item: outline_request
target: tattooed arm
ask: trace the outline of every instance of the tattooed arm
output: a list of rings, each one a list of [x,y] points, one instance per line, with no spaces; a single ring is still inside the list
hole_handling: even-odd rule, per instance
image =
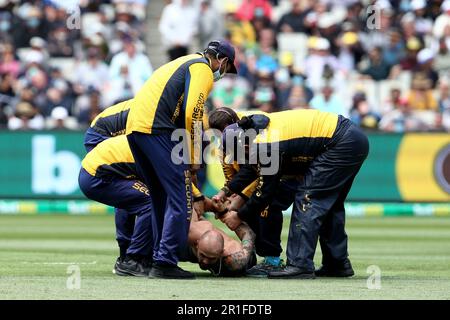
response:
[[[242,245],[242,249],[225,257],[224,262],[230,270],[235,271],[241,270],[245,270],[248,263],[252,256],[254,250],[255,244],[256,235],[244,221],[241,225],[239,225],[235,231],[240,240]]]

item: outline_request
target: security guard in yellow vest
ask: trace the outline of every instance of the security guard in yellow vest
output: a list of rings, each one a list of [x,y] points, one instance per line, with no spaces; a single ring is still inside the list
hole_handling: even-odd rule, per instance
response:
[[[202,122],[205,102],[212,90],[213,82],[219,80],[226,72],[237,73],[234,65],[235,53],[234,49],[229,43],[222,41],[212,41],[203,53],[188,55],[167,63],[155,71],[132,100],[127,122],[126,133],[136,164],[137,170],[151,190],[152,203],[154,208],[152,219],[154,227],[155,237],[154,263],[149,276],[156,278],[193,279],[193,274],[178,267],[177,252],[186,248],[192,205],[191,177],[189,171],[190,165],[198,165],[201,160],[197,158],[202,146],[194,147],[194,142],[202,140]],[[174,139],[172,134],[178,134],[184,146],[181,152],[173,152],[180,143],[179,138]]]
[[[291,220],[287,249],[287,266],[282,270],[268,272],[269,278],[311,278],[315,276],[313,259],[319,236],[323,256],[321,268],[316,271],[316,275],[346,277],[354,274],[351,264],[348,258],[344,202],[351,187],[354,179],[368,154],[369,146],[367,137],[360,129],[345,117],[310,109],[279,112],[266,115],[255,115],[244,118],[224,130],[224,142],[231,141],[237,137],[238,145],[243,146],[243,137],[253,130],[255,138],[251,143],[246,163],[230,184],[233,191],[241,190],[256,177],[260,176],[259,188],[239,211],[228,212],[223,220],[231,229],[239,223],[265,208],[271,202],[284,175],[296,174],[300,163],[307,163],[307,170],[295,196],[295,202]],[[247,182],[238,180],[240,175],[248,177]]]
[[[246,274],[251,277],[263,277],[268,275],[268,272],[281,269],[282,263],[280,256],[282,251],[281,240],[281,235],[283,220],[283,211],[287,210],[292,204],[299,183],[298,179],[291,179],[282,180],[270,205],[262,210],[259,215],[250,215],[246,222],[256,234],[255,248],[258,255],[264,258],[262,262],[248,270]],[[254,172],[250,171],[250,176],[236,175],[240,170],[240,164],[235,161],[231,163],[227,159],[223,159],[222,164],[225,180],[225,185],[213,199],[223,200],[225,196],[229,197],[233,194],[237,194],[242,201],[236,201],[241,205],[250,198],[256,189],[258,184],[257,178],[240,192],[233,189],[233,184],[240,183],[237,179],[241,180],[245,183],[254,176]],[[244,117],[257,114],[271,116],[268,114],[260,111],[236,112],[232,109],[226,107],[222,107],[212,111],[209,115],[210,128],[223,131],[225,127],[238,121]],[[235,210],[240,207],[231,206],[230,210]]]
[[[101,142],[109,138],[125,134],[126,124],[132,100],[127,100],[109,107],[104,110],[93,120],[85,134],[84,141],[84,145],[87,152],[91,151],[93,148]]]
[[[120,250],[120,256],[117,260],[113,270],[119,275],[148,276],[152,262],[153,248],[152,224],[151,220],[152,212],[152,203],[149,190],[138,176],[134,160],[126,135],[119,135],[105,140],[99,144],[88,153],[82,161],[79,177],[79,186],[83,193],[90,199],[114,207],[115,211],[116,237]],[[198,189],[192,184],[194,198],[204,198]],[[212,209],[207,201],[206,206]]]

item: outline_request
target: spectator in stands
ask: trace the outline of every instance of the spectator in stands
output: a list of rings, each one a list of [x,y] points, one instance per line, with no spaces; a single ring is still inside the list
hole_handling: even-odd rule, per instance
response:
[[[411,89],[408,95],[409,106],[411,110],[428,111],[438,111],[438,103],[433,94],[432,87],[432,83],[430,79],[424,76],[424,74],[416,73],[412,81]]]
[[[261,88],[261,87],[270,88],[273,92],[275,89],[275,75],[273,71],[269,68],[263,67],[259,68],[261,69],[257,69],[256,74],[256,81],[253,87],[255,91],[258,87]]]
[[[0,74],[9,74],[15,79],[19,75],[20,69],[21,67],[20,62],[16,57],[14,51],[14,47],[10,44],[6,44],[3,48],[0,58]]]
[[[318,18],[316,29],[312,33],[318,33],[323,38],[328,39],[330,46],[330,52],[334,55],[336,55],[338,51],[338,48],[335,41],[336,35],[340,33],[340,24],[344,17],[340,13],[339,7],[334,7],[329,11],[320,15]],[[331,7],[331,4],[328,6]]]
[[[50,54],[54,57],[74,57],[74,47],[73,47],[76,34],[70,31],[67,27],[65,21],[57,23],[49,33],[48,38],[48,50]]]
[[[382,49],[383,60],[389,65],[392,66],[398,65],[405,54],[405,45],[402,40],[402,36],[398,30],[394,29],[389,32],[389,42],[387,46]]]
[[[236,12],[236,8],[230,3],[228,3],[225,9],[226,10],[224,19],[225,21],[225,32],[229,41],[237,46],[246,47],[244,46],[252,47],[255,45],[256,39],[256,33],[250,21],[242,21],[237,18]]]
[[[363,128],[372,130],[376,130],[381,117],[376,112],[372,111],[367,100],[366,95],[362,92],[357,92],[353,97],[353,102],[352,107],[350,111],[350,118],[354,123]]]
[[[60,81],[54,81],[52,85],[48,89],[46,93],[47,95],[47,102],[44,109],[42,111],[43,116],[51,116],[52,112],[55,107],[64,107],[68,113],[72,108],[74,102],[71,97],[68,93],[68,89],[67,85],[64,81],[58,80]]]
[[[416,37],[412,37],[407,40],[406,47],[406,51],[405,56],[401,59],[400,64],[402,70],[406,70],[409,71],[415,69],[417,65],[417,55],[421,48],[422,48],[422,44],[418,38]]]
[[[343,103],[339,97],[334,93],[334,89],[330,85],[326,84],[322,87],[321,94],[315,96],[310,102],[311,108],[323,111],[331,112],[339,115],[348,116],[348,112],[345,108]]]
[[[13,33],[14,44],[16,48],[21,48],[28,47],[31,38],[36,36],[47,40],[48,27],[45,19],[43,19],[43,14],[42,5],[37,1],[33,2],[25,2],[17,8],[17,19],[14,23],[11,29]]]
[[[129,25],[133,30],[137,30],[141,32],[145,32],[144,25],[143,27],[142,21],[145,16],[145,11],[140,11],[135,8],[131,7],[122,1],[117,2],[115,9],[116,13],[116,23],[123,22]]]
[[[382,49],[379,47],[377,47],[372,49],[369,53],[369,59],[366,67],[362,69],[361,73],[376,81],[385,80],[389,78],[391,67],[384,59],[382,55]]]
[[[38,53],[42,54],[44,60],[46,60],[50,58],[49,51],[48,53],[47,46],[47,42],[43,39],[39,37],[34,37],[30,39],[30,50],[33,51],[40,52]]]
[[[189,48],[193,41],[193,37],[197,32],[198,16],[194,6],[192,5],[191,0],[174,0],[173,2],[166,5],[163,10],[159,25],[159,30],[162,37],[161,39],[163,44],[167,50],[169,60],[173,60],[177,58],[188,54]]]
[[[101,95],[99,91],[91,87],[87,92],[88,101],[87,102],[87,107],[81,110],[78,115],[78,121],[81,127],[88,127],[98,114],[100,114],[102,110]]]
[[[305,80],[303,76],[299,74],[295,74],[293,71],[289,72],[285,69],[281,69],[281,72],[277,72],[275,79],[276,79],[277,108],[278,109],[290,109],[307,108],[309,102],[314,95],[311,89],[306,86]]]
[[[252,26],[256,33],[257,38],[257,42],[260,44],[261,43],[261,39],[260,38],[263,30],[265,30],[269,29],[274,31],[274,27],[272,24],[271,20],[266,17],[260,12],[259,14],[255,14],[254,18],[251,21]]]
[[[52,130],[74,130],[78,129],[78,124],[76,119],[72,117],[70,117],[68,112],[66,108],[62,106],[58,106],[53,109],[49,118],[46,125],[47,129]]]
[[[12,3],[10,2],[6,4],[0,4],[0,40],[2,43],[5,42],[11,42],[12,40],[10,32],[12,28],[13,23],[12,21],[13,17],[12,13],[12,9],[7,9],[8,5],[12,5]]]
[[[351,31],[356,31],[363,30],[367,25],[363,15],[360,13],[364,12],[364,8],[361,2],[357,1],[350,1],[350,3],[347,3],[347,14],[345,20],[345,21],[353,26],[354,30]],[[343,26],[343,28],[345,24],[344,22]]]
[[[8,120],[8,129],[13,130],[40,130],[44,129],[44,118],[39,112],[37,108],[31,104],[27,102],[21,102],[15,107],[14,116]]]
[[[430,34],[432,31],[433,25],[433,21],[429,18],[427,16],[426,12],[426,8],[427,4],[425,0],[412,0],[410,5],[413,12],[415,16],[415,29],[417,33],[418,34],[422,36],[423,35]]]
[[[450,70],[450,36],[447,40],[447,38],[441,38],[438,42],[437,40],[438,51],[434,60],[434,69],[438,72],[447,72],[447,74]]]
[[[306,58],[305,65],[305,73],[309,85],[313,90],[317,90],[323,87],[325,79],[330,77],[330,73],[333,74],[340,69],[339,62],[335,56],[330,53],[330,44],[328,40],[324,38],[318,38],[314,37],[309,39],[310,53]]]
[[[257,16],[261,17],[261,16],[265,17],[271,21],[272,15],[272,6],[268,0],[242,0],[241,4],[236,13],[238,19],[245,21],[251,21]]]
[[[32,89],[33,93],[33,98],[29,101],[34,106],[38,108],[40,114],[44,113],[47,107],[48,102],[46,93],[48,88],[49,81],[48,76],[45,71],[42,70],[39,66],[32,64],[26,72],[24,81],[26,81],[27,85]]]
[[[324,1],[316,1],[312,7],[308,12],[305,17],[304,22],[305,28],[308,34],[314,34],[316,29],[317,29],[320,18],[324,15],[326,16],[328,11],[328,7],[326,2]]]
[[[104,62],[100,60],[100,53],[97,48],[89,48],[87,51],[87,55],[86,60],[81,62],[79,66],[76,68],[74,78],[74,88],[77,94],[80,95],[84,94],[86,92],[87,88],[92,87],[96,89],[101,91],[109,81],[109,73],[108,66]]]
[[[10,101],[11,100],[6,98],[6,97],[13,98],[15,96],[14,87],[13,89],[14,83],[14,79],[12,73],[0,73],[0,95],[3,97],[0,100],[0,101],[4,101],[6,103]],[[7,96],[5,97],[2,96]]]
[[[394,87],[390,89],[390,94],[389,99],[388,99],[382,103],[381,110],[382,114],[384,114],[400,107],[400,104],[402,100],[401,91],[398,87]]]
[[[282,16],[279,21],[277,25],[277,32],[289,33],[292,32],[299,32],[306,33],[308,30],[304,23],[306,17],[310,11],[307,9],[303,9],[301,0],[291,0],[291,10],[287,13]]]
[[[379,0],[375,2],[375,9],[378,15],[376,20],[370,20],[366,17],[367,19],[364,24],[366,32],[362,33],[362,42],[364,49],[369,53],[373,48],[378,47],[383,48],[388,46],[390,40],[389,37],[389,31],[392,27],[395,14],[394,9],[389,1],[379,1]],[[362,14],[373,14],[373,10],[371,11],[363,10]],[[367,30],[370,26],[371,29]]]
[[[347,74],[353,71],[358,63],[360,62],[364,54],[364,52],[359,41],[359,37],[357,33],[353,31],[347,31],[340,36],[337,40],[337,44],[339,48],[338,58],[339,64],[343,71],[347,73]]]
[[[245,79],[238,76],[227,76],[215,85],[214,89],[212,93],[212,99],[214,108],[228,107],[237,110],[242,110],[248,107],[246,100],[249,93],[249,85]]]
[[[198,35],[201,48],[206,48],[209,42],[216,39],[222,39],[224,33],[223,18],[214,6],[212,5],[211,0],[201,0],[200,7],[200,11],[198,23]]]
[[[417,73],[423,74],[421,75],[431,81],[431,88],[435,88],[439,77],[438,73],[434,70],[433,69],[434,56],[435,56],[434,52],[431,49],[425,48],[418,52],[417,59],[418,65],[415,71],[415,75]]]
[[[450,20],[450,0],[444,0],[441,6],[441,8],[442,14],[437,17],[434,24],[433,29],[433,34],[435,38],[440,39],[446,36],[449,36]]]
[[[382,118],[379,124],[380,129],[387,132],[391,132],[402,133],[412,131],[423,131],[428,129],[426,124],[417,114],[413,113],[411,109],[408,104],[408,100],[403,98],[397,108],[385,114]]]
[[[309,109],[310,107],[308,103],[308,96],[304,86],[300,84],[294,84],[290,90],[290,94],[287,101],[287,109]]]
[[[120,67],[120,71],[118,75],[111,77],[110,82],[109,88],[104,95],[104,101],[106,105],[113,105],[120,101],[126,100],[132,98],[134,95],[130,79],[129,68],[125,63]]]
[[[110,78],[115,78],[120,76],[122,67],[127,65],[128,71],[127,73],[128,77],[128,82],[130,83],[133,94],[136,94],[140,89],[146,80],[150,77],[153,72],[153,68],[149,60],[145,54],[138,52],[134,41],[131,37],[124,38],[124,47],[123,51],[115,55],[111,61],[109,72]]]
[[[275,93],[272,87],[264,85],[259,85],[255,90],[253,95],[252,104],[252,109],[256,109],[260,111],[269,113],[272,112],[277,111],[275,107]]]
[[[292,87],[292,81],[290,73],[288,68],[284,67],[285,68],[281,68],[275,72],[275,85],[276,101],[276,105],[277,109],[285,109],[288,104],[288,100],[291,93]]]

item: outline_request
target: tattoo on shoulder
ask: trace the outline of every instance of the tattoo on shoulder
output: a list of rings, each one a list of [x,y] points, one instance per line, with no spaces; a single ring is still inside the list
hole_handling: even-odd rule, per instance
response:
[[[250,256],[246,251],[242,250],[241,250],[225,257],[224,262],[227,266],[227,268],[233,271],[236,271],[245,269],[248,263],[249,258]]]

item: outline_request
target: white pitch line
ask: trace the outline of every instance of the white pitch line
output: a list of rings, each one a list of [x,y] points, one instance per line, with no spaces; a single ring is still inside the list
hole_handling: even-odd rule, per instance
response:
[[[97,261],[94,261],[90,262],[22,262],[22,264],[26,264],[41,265],[93,265],[97,264]]]

